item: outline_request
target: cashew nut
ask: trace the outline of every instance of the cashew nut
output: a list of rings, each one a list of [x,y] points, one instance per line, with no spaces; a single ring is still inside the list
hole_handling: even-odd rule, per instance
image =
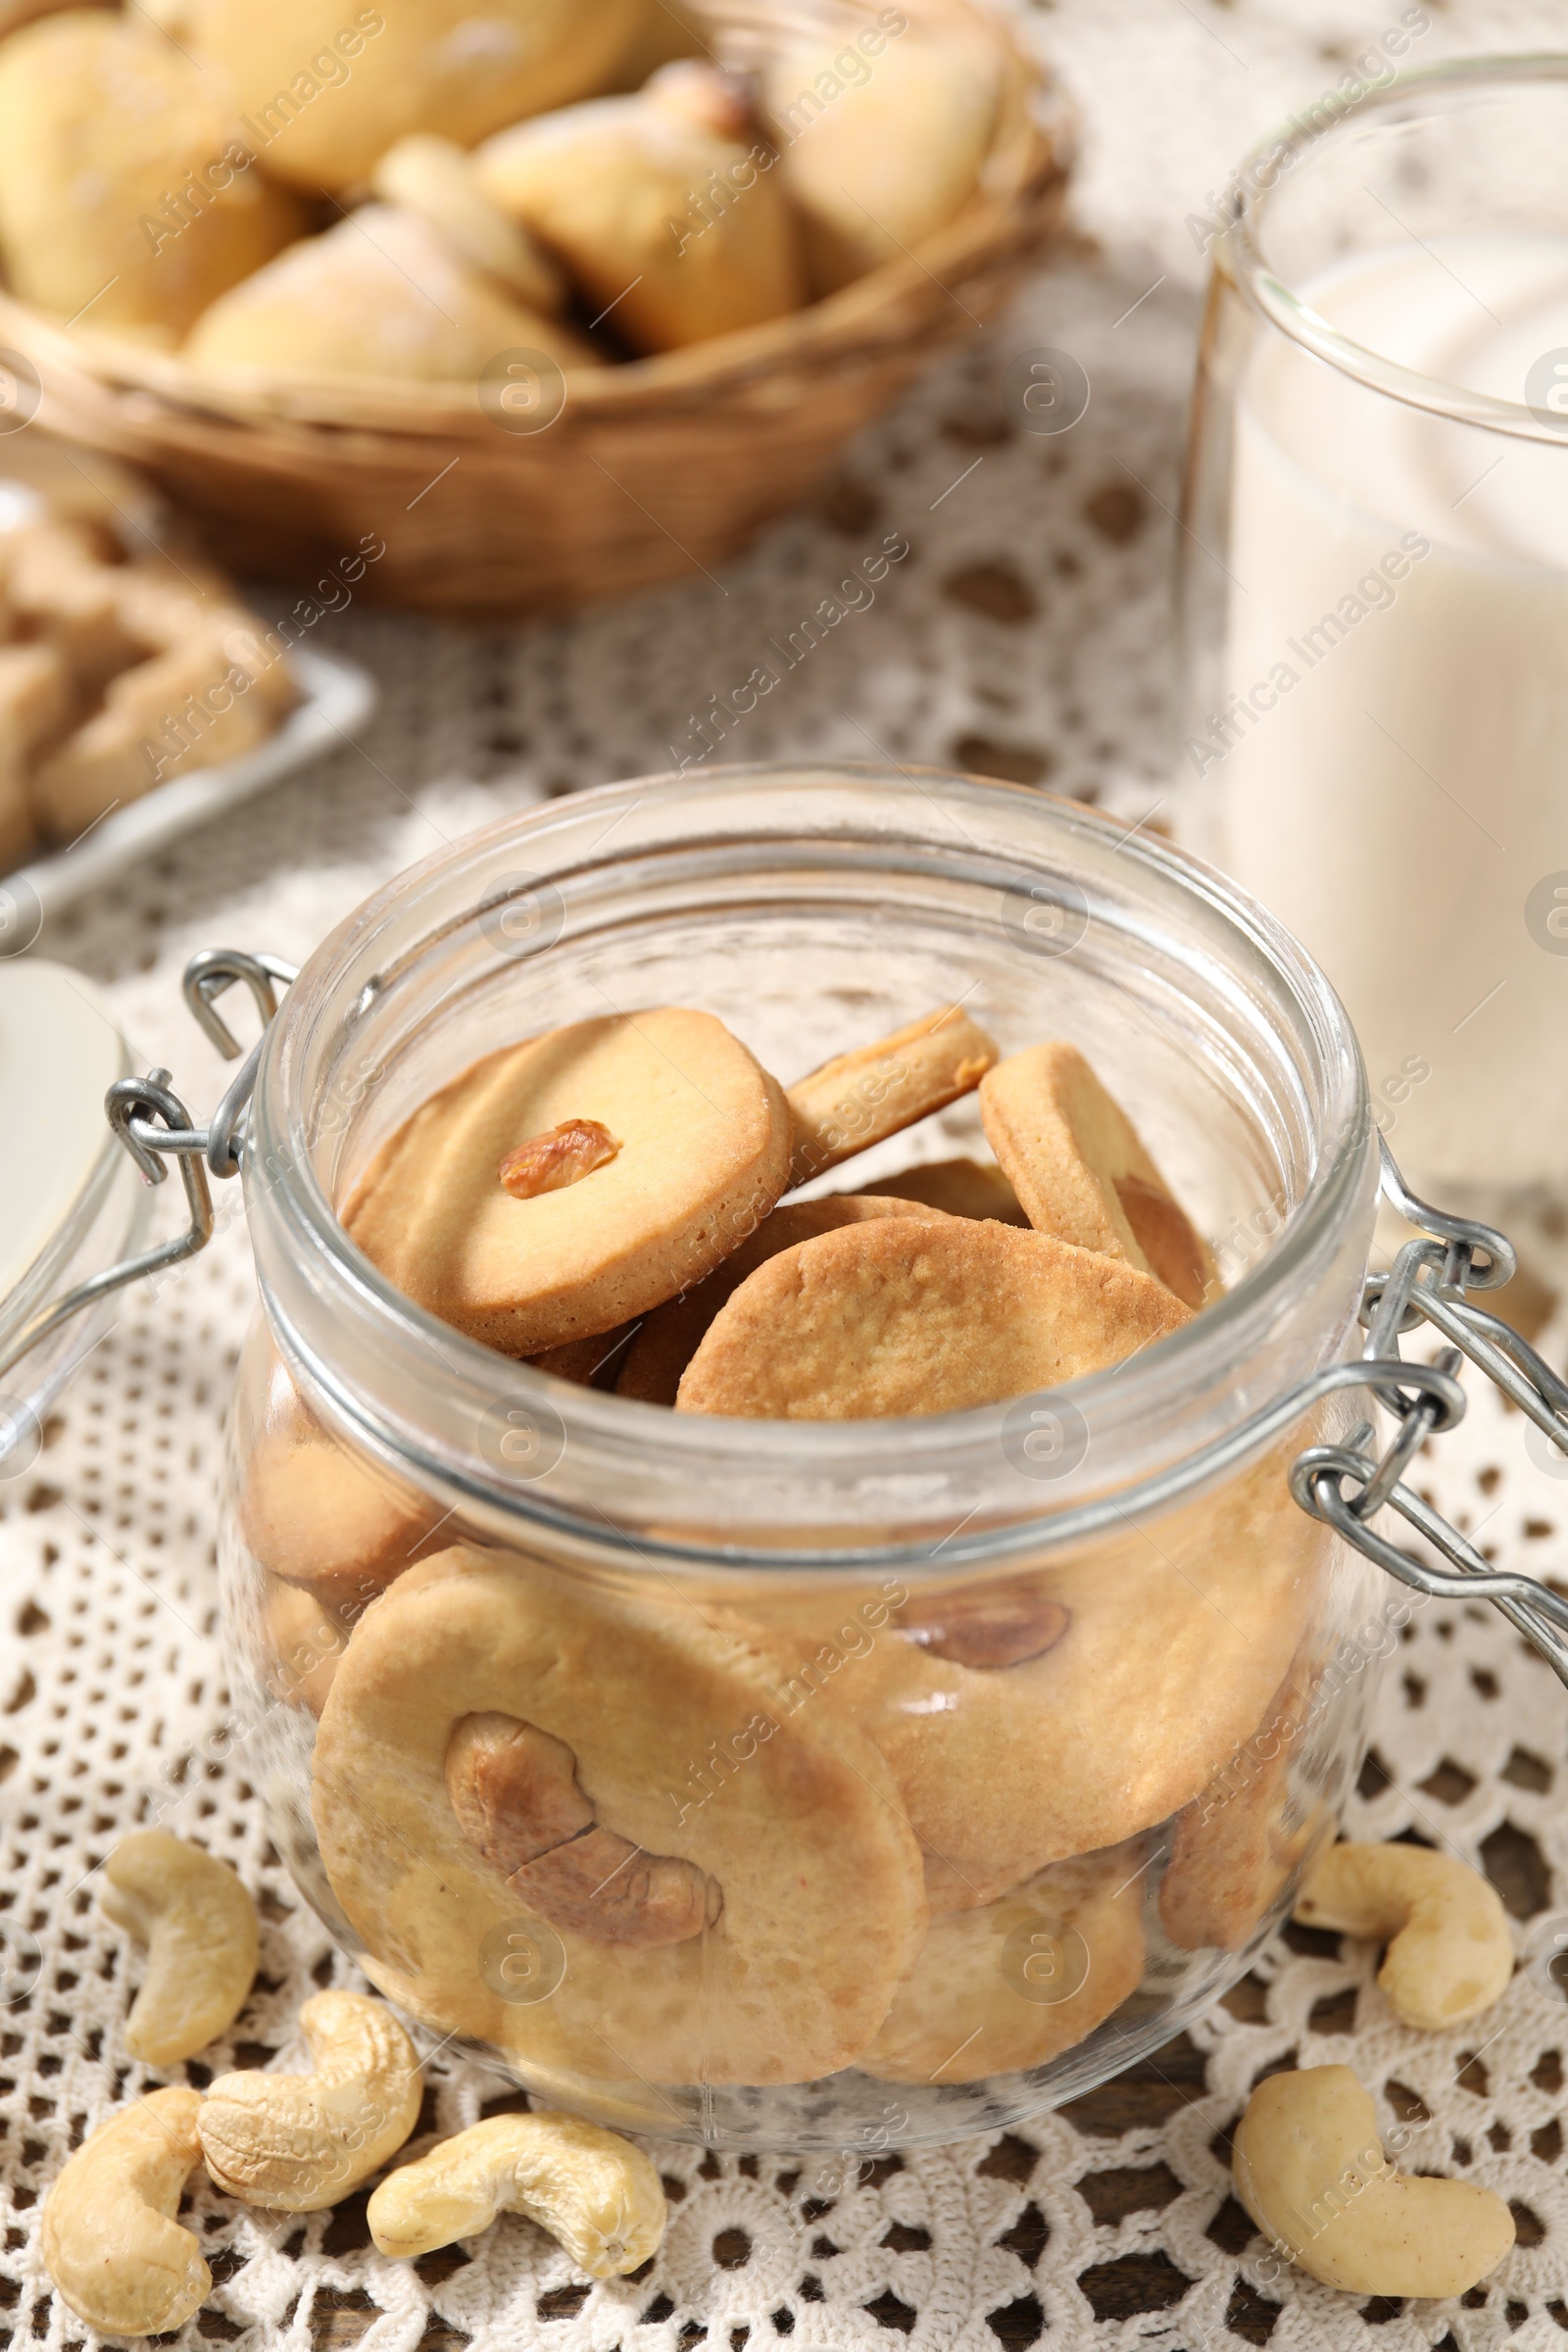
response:
[[[1298,1923],[1366,1938],[1390,1939],[1378,1982],[1398,2018],[1407,2025],[1437,2032],[1467,2022],[1496,2002],[1512,1978],[1514,1955],[1506,1915],[1499,1897],[1481,1874],[1454,1857],[1403,1843],[1344,1842],[1326,1850],[1309,1874],[1293,1915]]]
[[[41,2258],[60,2296],[74,2315],[105,2334],[139,2337],[179,2329],[201,2305],[212,2287],[211,2274],[195,2236],[174,2221],[185,2180],[200,2155],[197,2128],[200,2094],[188,2087],[169,2087],[151,2093],[99,2127],[69,2160],[48,2195],[41,2222]]]
[[[124,2037],[127,2053],[150,2065],[167,2066],[185,2059],[223,2033],[234,2021],[247,1997],[258,1964],[259,1927],[252,1899],[232,1869],[219,1858],[166,1831],[147,1828],[124,1838],[106,1862],[101,1906],[108,1917],[149,1948],[149,1969],[128,2016]]]
[[[537,1727],[501,1713],[483,1712],[462,1719],[446,1751],[446,1783],[455,1815],[466,1837],[509,1884],[526,1907],[551,1924],[601,1943],[650,1947],[688,1940],[716,1920],[722,1907],[721,1889],[696,1865],[680,1857],[647,1854],[625,1838],[596,1823],[594,1807],[577,1781],[572,1749]]]
[[[1350,2069],[1329,2066],[1271,2076],[1255,2088],[1234,2138],[1234,2175],[1238,2196],[1257,2227],[1302,2270],[1326,2284],[1371,2295],[1444,2297],[1465,2293],[1497,2265],[1514,2241],[1515,2227],[1507,2205],[1492,2191],[1471,2182],[1403,2176],[1388,2160],[1380,2142],[1373,2101]]]
[[[1062,1603],[1019,1583],[988,1591],[951,1595],[906,1608],[896,1620],[903,1634],[932,1656],[980,1670],[1004,1669],[1044,1655],[1067,1631],[1071,1614]]]
[[[417,2056],[408,2034],[386,2007],[364,1994],[334,1990],[317,1993],[300,2010],[300,2023],[317,2069],[310,2077],[244,2070],[219,2077],[211,2085],[199,2116],[201,2151],[218,2186],[252,2204],[288,2212],[310,2212],[329,2206],[378,2169],[408,2139],[417,2118],[423,2092]]]
[[[645,2154],[604,2128],[565,2113],[502,2114],[479,2123],[389,2176],[368,2200],[368,2219],[375,2245],[385,2255],[413,2258],[479,2233],[503,2212],[519,2212],[555,2235],[589,2278],[604,2278],[634,2271],[658,2249],[665,2226],[666,2206],[658,2172]]]

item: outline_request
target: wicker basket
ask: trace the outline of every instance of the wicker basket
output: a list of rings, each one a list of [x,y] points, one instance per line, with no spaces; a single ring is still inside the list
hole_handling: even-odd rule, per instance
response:
[[[136,464],[196,515],[213,554],[244,575],[306,579],[375,534],[387,551],[364,575],[360,594],[428,612],[522,611],[568,605],[714,566],[818,481],[845,441],[891,403],[942,344],[994,319],[1061,220],[1068,137],[1044,122],[1037,74],[1001,21],[965,0],[901,0],[913,24],[959,24],[993,43],[1004,64],[1004,95],[980,187],[958,218],[918,251],[792,317],[678,352],[570,377],[565,407],[545,431],[503,430],[481,407],[475,388],[291,380],[257,389],[201,382],[175,358],[72,332],[0,293],[0,343],[30,361],[42,384],[37,422],[69,440]],[[717,0],[708,9],[720,54],[751,63],[778,34],[777,0]],[[878,0],[828,0],[827,24],[850,35]]]

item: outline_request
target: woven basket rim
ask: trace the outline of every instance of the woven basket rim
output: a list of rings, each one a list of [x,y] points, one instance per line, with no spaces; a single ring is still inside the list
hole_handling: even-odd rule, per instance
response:
[[[776,382],[782,371],[811,372],[933,334],[932,313],[943,299],[963,314],[962,290],[1019,240],[1043,203],[1058,194],[1070,167],[1075,123],[1065,96],[1020,46],[1008,23],[980,0],[900,0],[916,22],[959,21],[978,30],[1003,62],[1004,82],[997,123],[975,194],[952,221],[909,253],[794,314],[712,341],[566,375],[567,413],[584,425],[726,400],[758,382]],[[218,428],[309,429],[451,440],[494,435],[472,385],[301,375],[207,377],[170,354],[68,326],[0,288],[0,336],[35,365],[102,400],[129,404],[145,419],[151,411],[186,415]]]

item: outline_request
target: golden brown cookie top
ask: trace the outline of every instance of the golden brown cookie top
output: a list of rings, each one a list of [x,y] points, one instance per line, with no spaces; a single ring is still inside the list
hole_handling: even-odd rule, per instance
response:
[[[989,1221],[952,1220],[929,1226],[893,1218],[844,1227],[774,1256],[744,1282],[715,1319],[681,1381],[677,1410],[792,1419],[872,1418],[956,1411],[1046,1389],[1112,1365],[1190,1321],[1190,1312],[1152,1277],[1117,1259]]]
[[[615,1385],[618,1396],[673,1406],[683,1372],[717,1312],[754,1269],[784,1250],[844,1225],[894,1215],[929,1223],[938,1221],[942,1212],[923,1203],[875,1196],[846,1195],[781,1204],[700,1285],[657,1309],[646,1319],[631,1346]]]
[[[1173,1196],[1128,1118],[1076,1048],[1055,1040],[1012,1054],[986,1073],[980,1083],[980,1103],[987,1136],[1033,1227],[1084,1249],[1102,1251],[1152,1273],[1188,1305],[1198,1309],[1216,1279],[1212,1256]]]
[[[795,1126],[793,1180],[799,1185],[945,1106],[973,1089],[998,1056],[994,1042],[957,1005],[950,1005],[916,1019],[873,1043],[831,1058],[789,1088],[789,1102]]]
[[[478,1062],[420,1106],[375,1155],[342,1213],[352,1238],[406,1296],[475,1339],[515,1356],[531,1354],[628,1321],[702,1279],[772,1206],[787,1177],[791,1125],[781,1090],[718,1019],[701,1010],[663,1007],[588,1019],[504,1049]],[[598,1122],[617,1146],[612,1156],[564,1186],[519,1199],[510,1193],[499,1171],[518,1148],[570,1122]]]
[[[927,1162],[875,1179],[878,1196],[930,1205],[952,1215],[992,1220],[1022,1227],[1029,1221],[1001,1166],[962,1156]]]

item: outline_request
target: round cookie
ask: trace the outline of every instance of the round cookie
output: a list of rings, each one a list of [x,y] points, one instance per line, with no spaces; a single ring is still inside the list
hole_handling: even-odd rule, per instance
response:
[[[167,36],[134,20],[94,8],[51,15],[6,40],[0,52],[0,250],[12,293],[93,329],[124,329],[172,342],[215,298],[269,261],[306,225],[298,201],[263,178],[225,92]]]
[[[1001,1167],[962,1156],[918,1165],[876,1180],[880,1196],[928,1204],[950,1214],[976,1219],[990,1219],[1023,1228],[1029,1221]]]
[[[271,1581],[263,1606],[258,1670],[265,1690],[281,1705],[319,1717],[350,1633],[350,1621],[301,1585]]]
[[[255,122],[270,175],[305,189],[342,190],[365,180],[393,142],[413,132],[438,133],[465,147],[521,117],[564,105],[602,86],[638,31],[646,0],[488,0],[482,14],[465,0],[410,0],[357,7],[349,0],[277,0],[268,8],[249,0],[191,0],[188,37],[230,83],[241,111]]]
[[[972,1090],[998,1057],[994,1042],[957,1006],[950,1005],[926,1015],[870,1044],[831,1058],[788,1089],[795,1133],[793,1182],[801,1184],[922,1119]]]
[[[388,1279],[432,1314],[510,1355],[530,1356],[639,1316],[704,1278],[775,1202],[788,1177],[789,1114],[780,1089],[717,1018],[702,1011],[667,1007],[592,1019],[509,1047],[484,1058],[424,1103],[378,1152],[342,1212],[346,1230]],[[562,1189],[518,1200],[501,1182],[500,1164],[520,1146],[571,1120],[605,1126],[617,1146],[613,1158]]]
[[[932,1226],[893,1217],[832,1231],[772,1257],[742,1284],[713,1321],[680,1382],[677,1410],[777,1419],[835,1419],[933,1414],[960,1410],[1050,1388],[1114,1364],[1189,1321],[1188,1312],[1157,1281],[1115,1259],[995,1222],[948,1219]]]
[[[276,1577],[314,1589],[338,1603],[368,1596],[390,1582],[425,1550],[446,1514],[377,1475],[363,1459],[331,1438],[303,1406],[284,1368],[276,1365],[269,1385],[266,1427],[246,1464],[239,1509],[241,1534],[250,1551]]]
[[[637,1321],[563,1344],[526,1359],[532,1368],[581,1387],[612,1391],[628,1350],[643,1322]]]
[[[1147,1949],[1143,1922],[1144,1855],[1136,1841],[1108,1854],[1092,1854],[1043,1870],[1018,1888],[982,1908],[933,1919],[922,1950],[859,2066],[863,2073],[891,2082],[969,2082],[1044,2065],[1081,2041],[1139,1987]]]
[[[368,1948],[364,1966],[383,1992],[444,2032],[462,2031],[502,2045],[516,2062],[612,2082],[632,2074],[658,2083],[766,2083],[813,2080],[848,2065],[873,2036],[920,1944],[926,1917],[919,1856],[875,1747],[841,1721],[778,1719],[763,1663],[676,1598],[635,1599],[519,1560],[458,1548],[413,1568],[360,1619],[334,1677],[317,1739],[313,1805],[322,1857],[336,1897]],[[531,1903],[540,1858],[568,1856],[582,1799],[593,1811],[591,1836],[626,1842],[666,1881],[684,1866],[701,1885],[704,1902],[676,1939],[629,1940],[623,1902],[598,1933],[570,1921],[549,1888]],[[512,1998],[495,1959],[514,1933],[557,1959],[539,1999]],[[508,1736],[502,1717],[514,1728],[489,1772],[461,1777],[475,1737]],[[702,1802],[691,1796],[691,1768],[719,1748],[728,1764]]]
[[[663,1304],[648,1315],[630,1348],[615,1385],[618,1396],[673,1406],[684,1370],[717,1312],[756,1267],[794,1245],[845,1225],[889,1216],[902,1216],[928,1223],[937,1221],[942,1212],[919,1201],[845,1194],[815,1200],[786,1203],[774,1209],[702,1284]]]
[[[1322,1837],[1333,1835],[1332,1815],[1309,1797],[1298,1798],[1291,1786],[1291,1765],[1303,1746],[1316,1688],[1311,1645],[1298,1654],[1258,1724],[1205,1787],[1176,1817],[1170,1855],[1160,1885],[1158,1912],[1165,1933],[1178,1948],[1189,1951],[1210,1946],[1231,1952],[1244,1945]]]
[[[1079,1247],[1109,1253],[1152,1273],[1188,1305],[1197,1309],[1220,1287],[1212,1254],[1172,1195],[1130,1122],[1076,1048],[1054,1041],[1013,1054],[987,1073],[980,1085],[980,1105],[987,1138],[1034,1227]]]
[[[1324,1590],[1332,1542],[1294,1505],[1284,1479],[1289,1455],[1263,1461],[1217,1493],[1165,1517],[1151,1538],[1132,1525],[1056,1568],[914,1593],[841,1670],[813,1677],[812,1704],[849,1722],[872,1740],[892,1768],[903,1809],[927,1857],[928,1898],[935,1913],[981,1906],[1016,1886],[1047,1863],[1113,1846],[1180,1811],[1212,1781],[1263,1718]],[[749,1635],[774,1661],[780,1690],[791,1690],[842,1616],[842,1603],[756,1593],[744,1611]]]

